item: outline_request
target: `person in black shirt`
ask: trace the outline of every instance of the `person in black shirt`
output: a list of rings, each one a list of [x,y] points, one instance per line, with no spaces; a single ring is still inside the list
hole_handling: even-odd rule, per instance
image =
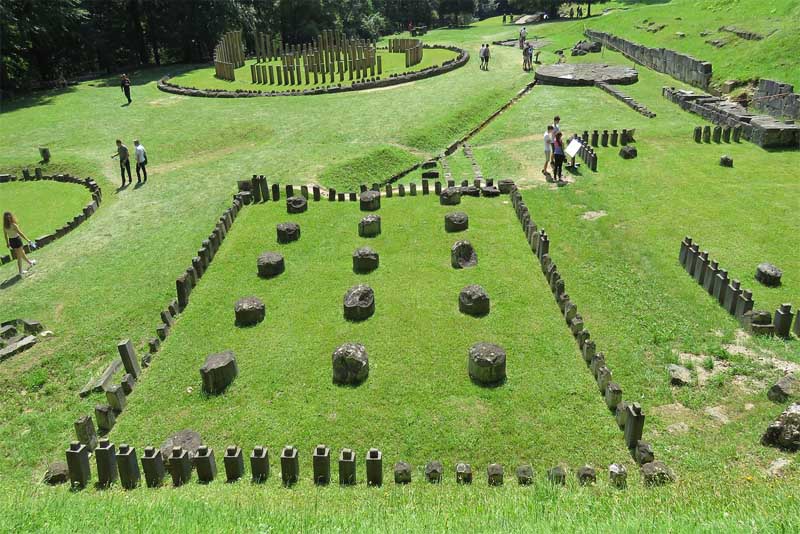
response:
[[[131,97],[131,82],[127,75],[128,74],[122,74],[121,79],[120,86],[129,104],[132,102]]]

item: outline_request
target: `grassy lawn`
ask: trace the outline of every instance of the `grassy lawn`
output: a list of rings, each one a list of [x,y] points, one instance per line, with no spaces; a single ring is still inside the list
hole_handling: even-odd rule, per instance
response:
[[[171,79],[172,83],[186,87],[194,87],[203,89],[248,90],[263,90],[261,91],[292,89],[300,90],[327,85],[331,85],[329,76],[327,76],[328,83],[321,83],[315,84],[313,80],[314,75],[310,74],[310,83],[304,83],[292,85],[285,83],[281,85],[276,83],[272,84],[252,84],[251,65],[257,64],[255,60],[248,60],[243,67],[235,70],[236,80],[232,81],[222,80],[215,77],[213,67],[202,68],[183,73]],[[397,74],[417,71],[455,59],[457,54],[451,51],[443,49],[425,49],[423,59],[419,64],[409,68],[405,68],[405,54],[384,52],[379,50],[379,55],[382,59],[382,78],[387,78],[392,74]],[[353,83],[346,71],[343,81],[339,82],[339,76],[337,73],[335,84],[340,84],[347,86]],[[282,63],[276,60],[261,65],[272,66],[277,69]],[[305,76],[303,71],[303,81]]]
[[[36,276],[0,292],[2,316],[36,318],[56,336],[0,366],[0,531],[87,531],[112,510],[119,530],[374,531],[544,531],[796,531],[800,525],[797,457],[759,444],[760,434],[785,406],[767,401],[766,392],[781,372],[771,364],[800,364],[800,340],[750,338],[677,264],[680,238],[689,233],[752,292],[758,308],[773,311],[782,301],[800,306],[798,213],[800,157],[796,151],[767,152],[751,144],[695,145],[690,134],[703,121],[661,98],[661,86],[682,84],[640,67],[640,83],[622,89],[659,115],[649,120],[598,89],[538,86],[470,141],[485,177],[516,179],[537,223],[551,235],[551,255],[627,399],[641,401],[646,413],[645,438],[680,478],[675,485],[653,490],[644,488],[530,254],[507,199],[465,199],[480,266],[460,273],[449,268],[448,246],[457,238],[442,231],[443,208],[431,197],[382,200],[383,236],[373,240],[358,239],[356,205],[312,204],[308,213],[288,217],[282,204],[246,208],[165,345],[142,380],[110,438],[143,448],[186,426],[200,432],[220,457],[228,443],[269,445],[274,476],[265,486],[190,483],[182,488],[71,492],[39,483],[47,462],[62,460],[74,420],[103,399],[97,395],[81,401],[76,392],[115,355],[117,340],[130,337],[141,350],[174,292],[174,283],[234,192],[236,180],[258,173],[277,183],[318,184],[343,190],[380,180],[440,152],[502,105],[529,81],[518,50],[494,46],[491,70],[484,74],[475,61],[449,74],[386,90],[304,98],[222,100],[179,97],[157,91],[154,80],[182,66],[139,72],[134,75],[133,105],[125,108],[118,88],[102,80],[5,104],[0,119],[0,173],[35,165],[37,145],[49,145],[55,157],[45,172],[95,177],[104,190],[104,208],[78,229],[40,252]],[[780,63],[790,56],[764,50],[790,26],[789,1],[763,7],[741,0],[735,13],[722,2],[676,0],[650,5],[608,4],[619,9],[588,23],[642,43],[686,31],[679,47],[694,41],[688,25],[713,29],[728,23],[767,33],[766,19],[781,30],[763,41],[733,43],[715,53],[741,59],[741,72],[714,55],[684,50],[714,62],[718,79],[752,75],[744,47],[763,61],[756,73],[793,81]],[[599,172],[582,171],[567,188],[552,188],[541,179],[541,135],[555,113],[561,115],[563,131],[635,128],[639,159],[625,162],[613,147],[598,149]],[[311,448],[320,441],[359,452],[359,487],[315,489],[309,481]],[[509,382],[499,389],[483,390],[466,381],[466,348],[479,339],[495,340],[509,351]],[[337,388],[330,382],[330,354],[339,343],[352,339],[364,342],[370,354],[371,378],[359,388]],[[151,161],[148,186],[116,192],[119,166],[109,158],[116,138],[142,138]],[[226,395],[208,400],[199,395],[199,368],[208,352],[233,348],[240,362],[241,375]],[[52,214],[59,226],[86,198],[79,186],[38,183],[24,187],[55,187],[53,209],[13,194],[12,204],[36,207],[20,219],[27,233]],[[391,463],[404,458],[418,467],[411,487],[367,488],[363,483],[363,453],[372,445],[383,449],[386,481]],[[431,31],[426,41],[465,47],[474,57],[481,43],[514,37],[517,29],[492,18],[465,29]],[[377,315],[362,324],[348,324],[341,317],[341,297],[349,286],[364,279],[377,290]],[[550,40],[541,61],[582,38],[583,20],[534,26],[528,32]],[[484,284],[493,299],[493,312],[481,320],[457,313],[457,291],[471,282]],[[233,326],[233,303],[249,293],[264,298],[268,319],[256,328],[240,330]],[[277,454],[286,442],[300,448],[303,481],[291,491],[278,487]],[[711,373],[704,385],[670,388],[665,366],[690,353],[693,374]],[[266,282],[255,277],[255,257],[266,249],[285,253],[288,272]],[[350,253],[363,242],[381,253],[381,269],[360,277],[350,271]],[[785,271],[782,287],[766,289],[751,279],[758,262],[771,261]],[[441,488],[423,484],[419,467],[433,458],[445,461],[447,480]],[[632,474],[628,491],[611,489],[606,470],[611,461],[624,461]],[[300,243],[276,245],[274,224],[295,219],[303,228]],[[474,464],[477,482],[469,489],[455,486],[451,465],[461,458]],[[571,467],[567,489],[551,488],[543,471],[560,460]],[[484,469],[491,460],[506,465],[506,486],[487,489]],[[587,461],[600,472],[597,487],[578,488],[573,471]],[[522,460],[535,465],[536,485],[517,488],[512,469]],[[469,162],[460,150],[447,159],[454,180],[473,179]],[[677,20],[655,35],[632,28],[644,18],[665,22]],[[568,60],[631,64],[609,51]],[[767,467],[781,456],[792,461],[782,478],[769,477]],[[734,157],[733,170],[717,165],[722,153]],[[8,278],[15,266],[0,266],[0,279]],[[606,213],[587,221],[587,211]]]
[[[29,238],[34,239],[49,233],[62,226],[80,212],[87,202],[91,201],[91,196],[87,190],[79,185],[49,181],[38,181],[34,182],[12,182],[0,184],[0,213],[10,211],[15,214],[22,230]]]

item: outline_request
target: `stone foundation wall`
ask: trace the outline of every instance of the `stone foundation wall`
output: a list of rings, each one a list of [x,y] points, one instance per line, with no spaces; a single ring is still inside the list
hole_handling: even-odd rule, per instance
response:
[[[732,102],[705,94],[697,94],[692,91],[680,90],[673,87],[662,87],[662,93],[665,98],[677,104],[683,109],[701,116],[712,123],[733,128],[741,128],[742,137],[763,148],[800,148],[800,126],[790,123],[785,123],[767,115],[757,115],[749,112],[741,106]]]
[[[669,75],[679,80],[700,88],[707,90],[712,77],[712,64],[672,50],[661,48],[652,48],[641,45],[604,32],[599,32],[587,29],[584,33],[587,37],[621,53],[634,61],[647,67]]]
[[[761,79],[753,99],[753,107],[774,117],[783,117],[794,120],[800,119],[800,94],[794,93],[794,87],[789,84],[785,84],[777,81],[765,79]]]

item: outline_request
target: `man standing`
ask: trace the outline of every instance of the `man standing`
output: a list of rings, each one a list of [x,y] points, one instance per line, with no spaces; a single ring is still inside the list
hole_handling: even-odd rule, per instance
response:
[[[542,172],[546,177],[548,174],[548,167],[553,157],[553,147],[554,129],[552,125],[548,125],[547,130],[543,136],[544,144],[545,164]]]
[[[561,131],[560,128],[560,115],[559,117],[558,115],[554,117],[553,121],[552,130],[553,128],[553,133],[552,135],[554,136]]]
[[[489,43],[485,44],[484,53],[484,70],[487,71],[489,70],[490,52]]]
[[[129,104],[132,102],[131,97],[131,82],[127,75],[128,74],[122,74],[121,79],[120,86]]]
[[[147,183],[147,173],[146,169],[147,161],[147,156],[145,148],[138,139],[134,140],[135,150],[136,169],[137,179],[137,184],[142,183],[140,172],[143,173],[144,177],[143,183]]]
[[[527,39],[527,31],[525,27],[524,27],[520,30],[519,37],[519,48],[522,49],[524,48],[524,45]]]
[[[485,45],[481,45],[480,52],[479,50],[480,66],[480,70],[484,70],[485,60]]]
[[[132,182],[131,171],[129,157],[129,149],[123,144],[121,140],[116,139],[117,153],[112,155],[112,159],[118,157],[119,159],[122,182],[122,187],[125,187],[125,173],[127,169],[128,179],[129,186]]]

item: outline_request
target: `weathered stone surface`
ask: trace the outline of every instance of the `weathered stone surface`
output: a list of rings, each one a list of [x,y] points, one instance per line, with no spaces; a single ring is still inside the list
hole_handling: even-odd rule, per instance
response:
[[[615,463],[609,466],[609,474],[610,480],[613,486],[619,489],[625,488],[627,484],[627,470],[624,465]]]
[[[209,355],[206,359],[204,365],[200,368],[200,372],[203,384],[203,391],[207,394],[218,394],[223,392],[234,380],[238,375],[238,369],[234,353],[230,351]]]
[[[69,478],[68,465],[63,462],[55,462],[50,464],[44,475],[43,480],[44,483],[50,485],[59,485],[68,482]]]
[[[493,186],[484,186],[481,190],[481,195],[487,198],[492,198],[500,196],[501,192],[497,187]]]
[[[376,211],[380,209],[380,192],[372,190],[368,190],[361,193],[359,198],[360,202],[360,207],[361,211]]]
[[[362,284],[350,288],[345,294],[343,302],[345,319],[353,321],[359,321],[364,320],[372,316],[375,310],[375,297],[373,289],[367,285]]]
[[[782,403],[793,398],[800,396],[800,381],[792,374],[787,374],[782,377],[772,386],[768,392],[768,398],[775,402]]]
[[[381,234],[381,217],[377,215],[367,215],[360,220],[359,225],[359,237],[375,237]]]
[[[292,214],[296,214],[306,212],[308,208],[308,203],[305,197],[299,196],[294,196],[287,198],[286,204],[287,208],[287,213]]]
[[[474,316],[482,316],[487,315],[490,311],[490,299],[488,294],[483,287],[476,285],[470,285],[463,288],[459,295],[459,310],[463,313]]]
[[[758,265],[755,276],[755,279],[762,284],[769,287],[775,287],[780,286],[783,272],[776,266],[769,263],[762,263]]]
[[[405,461],[401,461],[394,464],[393,470],[395,483],[400,484],[407,484],[411,482],[412,478],[412,473],[413,469],[411,465]]]
[[[720,165],[724,167],[732,168],[733,166],[733,160],[730,156],[726,155],[725,155],[720,158]]]
[[[566,481],[566,471],[564,467],[560,466],[555,466],[547,471],[547,477],[550,482],[554,484],[560,485],[564,485]]]
[[[624,159],[635,159],[638,155],[637,148],[631,145],[627,145],[622,147],[619,152],[619,155]]]
[[[473,475],[471,465],[467,463],[463,462],[456,463],[456,480],[458,484],[471,484],[473,479]]]
[[[367,379],[369,372],[369,363],[367,351],[363,345],[355,343],[346,343],[335,350],[332,356],[333,382],[342,385],[357,385]]]
[[[446,232],[460,232],[468,229],[469,223],[469,218],[467,214],[463,212],[453,212],[445,215],[444,219]]]
[[[653,462],[655,458],[653,448],[651,444],[640,440],[638,441],[634,450],[634,459],[639,465],[643,465],[647,463]]]
[[[675,476],[671,469],[662,462],[660,461],[654,461],[642,465],[641,472],[644,484],[648,486],[661,486],[675,481]]]
[[[529,485],[533,483],[534,474],[532,466],[528,464],[524,464],[517,467],[516,471],[516,475],[517,479],[519,485]]]
[[[440,204],[448,206],[457,205],[461,203],[461,193],[460,188],[452,187],[448,187],[442,191],[439,198],[440,200]]]
[[[591,485],[596,483],[596,470],[592,466],[588,465],[584,465],[578,469],[576,474],[580,485]]]
[[[487,474],[488,484],[491,486],[501,486],[503,483],[504,470],[501,464],[493,463],[487,467]]]
[[[368,247],[361,247],[354,251],[352,259],[354,272],[359,273],[368,273],[375,270],[379,267],[379,254],[374,250]]]
[[[688,369],[682,366],[674,364],[670,364],[668,367],[671,385],[678,386],[684,386],[692,383],[691,371]]]
[[[572,64],[562,63],[558,64],[540,66],[536,69],[535,78],[538,82],[551,85],[570,86],[591,86],[598,82],[603,82],[614,85],[628,85],[638,81],[638,73],[635,69],[626,66],[588,63],[576,63]]]
[[[761,443],[766,446],[772,446],[789,451],[797,451],[800,447],[800,403],[794,403],[787,408],[778,418],[777,420],[770,424],[766,431],[761,438]]]
[[[169,467],[170,460],[172,453],[174,447],[179,447],[188,452],[190,459],[196,455],[197,451],[202,444],[202,438],[198,432],[188,429],[184,429],[166,439],[160,448],[161,454],[165,467]]]
[[[477,255],[471,243],[465,240],[461,240],[456,242],[451,248],[451,263],[453,268],[459,269],[472,267],[477,265],[478,260]]]
[[[264,278],[271,278],[279,275],[285,272],[285,262],[284,258],[281,254],[274,252],[265,252],[258,256],[257,264],[258,276]]]
[[[284,244],[299,240],[301,234],[299,225],[292,223],[281,223],[276,226],[277,234],[277,239],[279,243]]]
[[[235,324],[240,327],[253,326],[264,320],[265,316],[265,305],[260,299],[254,296],[248,296],[238,300],[235,305]]]
[[[440,483],[442,478],[443,472],[443,464],[439,461],[432,461],[427,463],[425,469],[425,475],[427,480],[432,483]]]
[[[468,355],[468,370],[470,378],[477,383],[485,385],[492,385],[502,383],[506,378],[506,354],[504,349],[496,345],[489,343],[482,342],[474,344],[469,350]]]
[[[509,194],[516,183],[510,179],[503,179],[498,182],[499,193],[504,194]]]

